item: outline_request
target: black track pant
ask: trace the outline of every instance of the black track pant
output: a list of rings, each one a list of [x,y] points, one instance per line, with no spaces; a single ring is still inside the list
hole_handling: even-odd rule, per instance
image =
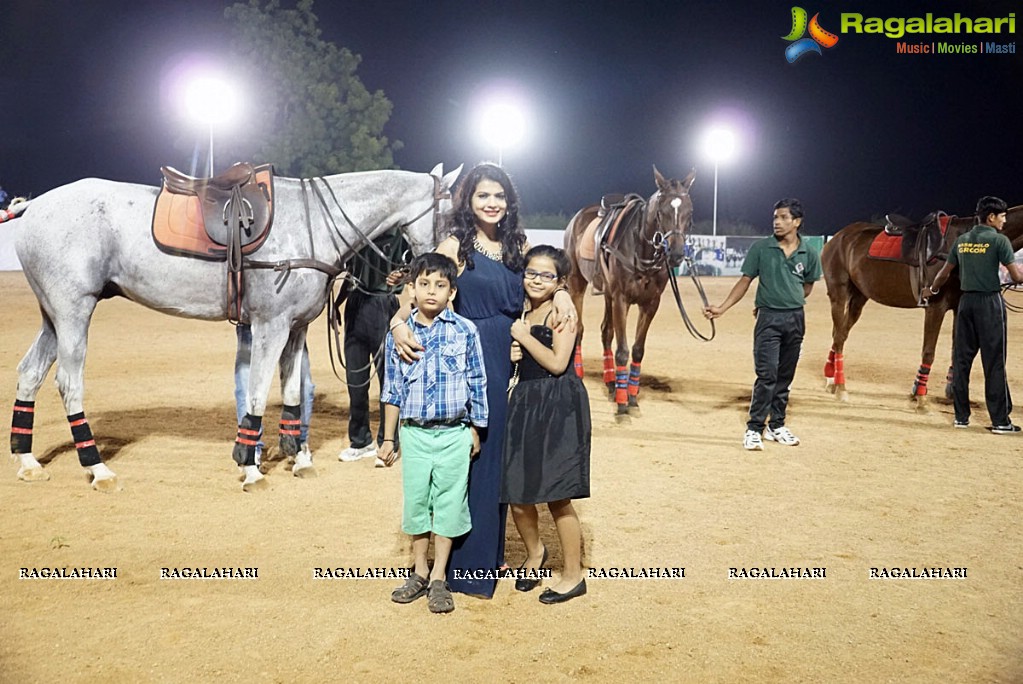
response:
[[[1006,310],[1000,293],[963,292],[958,307],[954,344],[953,367],[953,393],[956,421],[966,421],[970,418],[969,387],[971,370],[976,354],[980,351],[985,380],[985,398],[988,412],[993,425],[999,426],[1008,424],[1012,406],[1005,370],[1006,348]]]
[[[382,343],[388,331],[389,320],[398,309],[397,299],[393,295],[375,296],[353,290],[345,303],[344,318],[344,350],[350,407],[348,430],[350,445],[357,448],[365,447],[374,441],[370,426],[369,386],[372,368],[382,388],[385,361],[382,349]],[[383,438],[383,409],[381,405],[377,441],[381,442]]]
[[[753,388],[747,429],[762,432],[770,417],[769,427],[776,429],[784,425],[790,389],[795,373],[805,331],[804,309],[782,310],[760,308],[758,312],[754,333],[754,359],[757,378]]]

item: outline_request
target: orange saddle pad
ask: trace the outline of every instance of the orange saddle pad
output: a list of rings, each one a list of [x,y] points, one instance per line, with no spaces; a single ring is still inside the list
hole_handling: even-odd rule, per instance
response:
[[[872,241],[868,251],[868,257],[881,260],[888,260],[902,262],[902,245],[903,239],[901,235],[890,235],[883,230]],[[943,215],[939,217],[939,227],[943,237],[948,229],[949,222],[952,217],[948,215]]]
[[[228,246],[213,240],[206,231],[201,199],[197,195],[173,193],[163,186],[155,204],[152,226],[153,237],[160,250],[171,255],[187,256],[216,261],[226,261]],[[241,252],[246,256],[259,249],[265,241],[269,233],[273,217],[273,188],[272,165],[267,164],[256,169],[255,176],[257,186],[267,203],[268,217],[265,227],[259,235],[246,238]]]

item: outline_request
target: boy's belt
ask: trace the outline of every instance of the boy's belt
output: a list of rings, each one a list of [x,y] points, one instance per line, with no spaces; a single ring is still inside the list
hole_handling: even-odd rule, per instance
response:
[[[422,421],[411,419],[404,419],[403,425],[426,429],[439,429],[457,427],[464,425],[463,419],[453,419]]]

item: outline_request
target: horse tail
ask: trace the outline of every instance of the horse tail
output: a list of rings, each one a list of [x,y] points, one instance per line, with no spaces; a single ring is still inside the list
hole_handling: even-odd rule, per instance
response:
[[[20,197],[12,200],[7,209],[0,209],[0,224],[18,217],[28,208],[31,201]]]

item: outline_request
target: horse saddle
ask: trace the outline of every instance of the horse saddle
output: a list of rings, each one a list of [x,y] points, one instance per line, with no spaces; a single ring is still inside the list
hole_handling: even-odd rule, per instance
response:
[[[578,257],[594,260],[597,254],[606,251],[606,246],[616,247],[624,232],[621,227],[630,225],[643,215],[644,199],[638,195],[608,194],[601,198],[600,209],[584,230],[580,242]]]
[[[225,261],[233,240],[237,239],[243,255],[253,254],[265,242],[273,222],[273,170],[270,164],[255,166],[249,163],[236,163],[225,172],[212,178],[194,178],[169,167],[162,167],[163,184],[155,205],[152,226],[154,240],[159,248],[166,253],[215,261]]]
[[[929,214],[920,221],[916,221],[897,214],[886,214],[886,224],[883,231],[874,239],[868,252],[869,257],[877,259],[894,261],[916,267],[927,265],[943,255],[942,250],[945,234],[951,217],[940,210]]]

